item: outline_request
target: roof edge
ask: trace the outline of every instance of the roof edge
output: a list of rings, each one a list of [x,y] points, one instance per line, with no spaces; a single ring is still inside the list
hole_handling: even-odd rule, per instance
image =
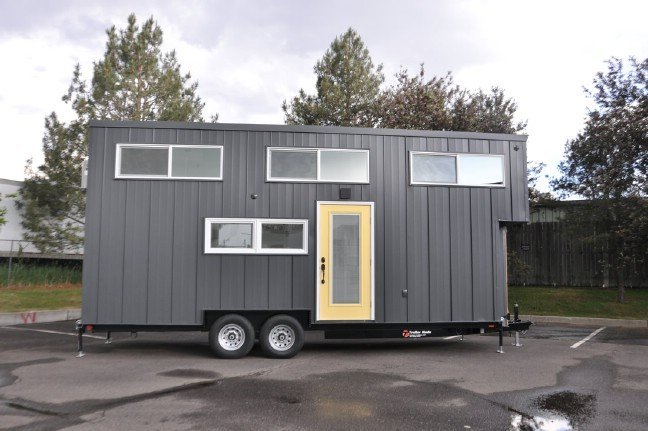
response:
[[[336,134],[340,133],[360,135],[402,136],[411,137],[439,137],[459,139],[478,139],[527,142],[528,135],[473,132],[396,129],[353,127],[326,126],[284,125],[256,124],[218,123],[155,121],[125,121],[89,120],[89,127],[122,128],[188,129],[201,130],[272,132],[319,133]]]

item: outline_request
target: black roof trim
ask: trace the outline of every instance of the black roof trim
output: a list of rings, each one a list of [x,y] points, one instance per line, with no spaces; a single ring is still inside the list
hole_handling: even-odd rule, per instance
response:
[[[515,141],[526,142],[528,135],[486,133],[449,131],[433,131],[397,129],[364,128],[329,126],[277,125],[253,124],[207,123],[190,122],[125,121],[91,120],[88,127],[121,128],[141,128],[174,129],[212,130],[233,131],[276,132],[312,133],[371,135],[394,136],[429,137],[438,137],[456,139],[469,139]]]

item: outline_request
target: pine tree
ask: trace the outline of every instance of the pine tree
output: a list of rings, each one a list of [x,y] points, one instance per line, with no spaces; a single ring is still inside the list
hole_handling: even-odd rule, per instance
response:
[[[23,225],[26,230],[25,238],[43,252],[52,252],[76,249],[82,245],[85,204],[85,192],[80,187],[82,161],[87,157],[88,142],[87,123],[92,119],[144,121],[148,120],[203,121],[202,112],[205,105],[196,93],[198,84],[193,82],[189,73],[182,74],[174,51],[162,53],[163,32],[152,17],[139,26],[135,14],[128,16],[126,29],[117,30],[114,25],[106,31],[108,40],[103,58],[94,64],[92,81],[89,85],[82,79],[79,65],[75,65],[71,84],[63,99],[73,110],[75,118],[68,123],[62,122],[54,111],[45,120],[45,134],[43,140],[44,163],[36,168],[28,160],[27,177],[21,190],[18,205],[23,211]]]
[[[371,108],[383,82],[382,65],[374,66],[368,50],[355,30],[349,28],[346,32],[335,39],[320,61],[315,64],[314,71],[317,77],[316,88],[317,94],[309,95],[302,89],[290,102],[284,101],[282,107],[286,116],[286,124],[327,125],[369,127],[374,126],[371,114]]]

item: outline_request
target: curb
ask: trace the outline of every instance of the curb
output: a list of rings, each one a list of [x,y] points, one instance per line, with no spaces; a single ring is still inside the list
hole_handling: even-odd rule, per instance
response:
[[[519,317],[523,320],[530,320],[536,323],[556,323],[577,325],[594,326],[624,327],[633,328],[648,328],[648,320],[635,320],[617,319],[603,318],[581,317],[549,316],[526,315]]]
[[[79,319],[81,316],[81,309],[70,309],[66,310],[40,310],[9,313],[0,313],[0,326],[8,326],[22,324],[26,324],[43,323]]]

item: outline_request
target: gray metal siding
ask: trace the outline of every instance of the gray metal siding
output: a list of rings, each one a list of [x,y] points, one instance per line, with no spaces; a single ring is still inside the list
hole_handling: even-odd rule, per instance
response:
[[[84,272],[83,319],[90,323],[157,324],[200,325],[204,309],[246,309],[315,308],[316,201],[338,201],[340,187],[350,187],[353,201],[375,201],[374,229],[375,263],[375,313],[377,322],[496,320],[505,312],[505,260],[500,221],[524,221],[528,219],[525,142],[517,136],[436,132],[381,133],[367,129],[268,127],[227,127],[222,125],[172,128],[168,123],[96,123],[89,133],[91,137]],[[114,180],[115,144],[124,142],[224,145],[223,181]],[[203,254],[204,222],[205,217],[304,218],[309,220],[308,256],[254,256]],[[341,148],[361,148],[370,149],[370,184],[266,183],[266,148],[270,146]],[[409,185],[409,154],[410,150],[504,154],[506,165],[506,188],[489,188]]]

